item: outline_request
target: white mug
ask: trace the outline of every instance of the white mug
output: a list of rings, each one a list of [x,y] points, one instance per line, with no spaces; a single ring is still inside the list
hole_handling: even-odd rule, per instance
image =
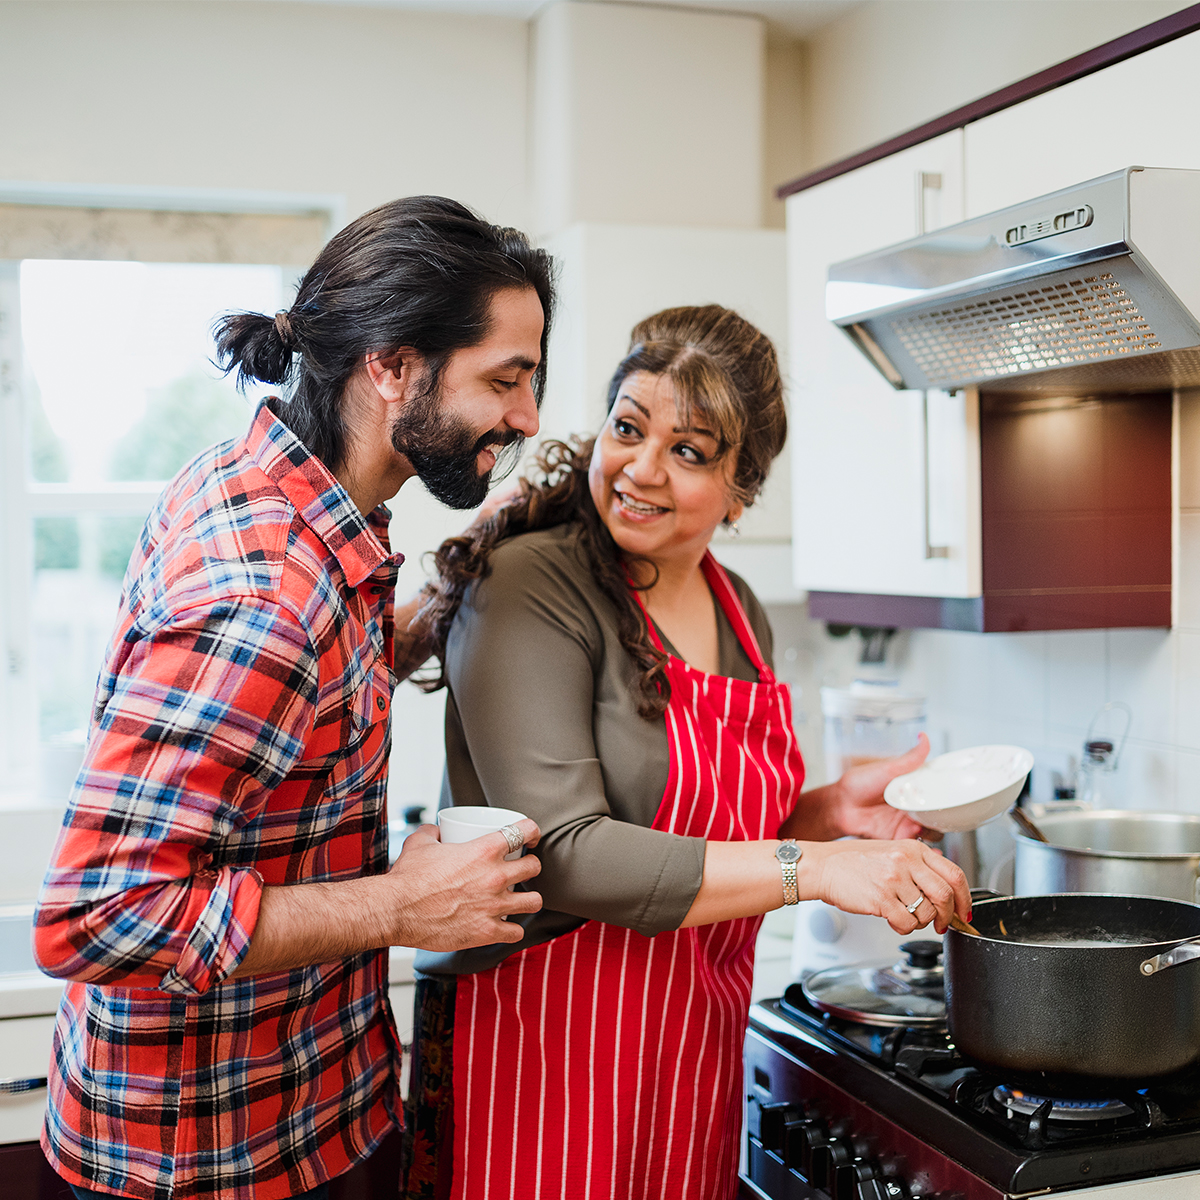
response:
[[[450,844],[463,843],[499,830],[526,818],[524,814],[510,809],[487,806],[454,806],[438,811],[437,818],[441,842]],[[506,861],[520,858],[524,852],[524,846],[505,856]]]

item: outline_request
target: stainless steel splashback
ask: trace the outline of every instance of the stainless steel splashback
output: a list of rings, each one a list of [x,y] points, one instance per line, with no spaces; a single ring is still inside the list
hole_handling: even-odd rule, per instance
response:
[[[827,313],[896,388],[952,388],[974,384],[1025,391],[1133,391],[1200,384],[1200,171],[1134,167],[830,267],[826,295]]]

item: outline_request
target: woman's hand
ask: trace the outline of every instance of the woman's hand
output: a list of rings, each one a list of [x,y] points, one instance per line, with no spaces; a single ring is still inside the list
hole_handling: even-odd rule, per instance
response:
[[[861,764],[848,768],[837,782],[802,794],[796,809],[780,830],[779,836],[802,839],[829,840],[846,836],[884,839],[926,837],[937,841],[941,834],[931,834],[905,814],[884,804],[883,792],[892,779],[915,770],[924,762],[929,752],[929,740],[922,732],[914,748],[901,756]]]
[[[967,922],[971,915],[970,887],[962,870],[936,850],[912,839],[887,841],[835,841],[806,846],[801,869],[811,880],[803,890],[844,911],[881,916],[900,934],[909,934],[933,921],[939,935],[947,928],[952,912]]]

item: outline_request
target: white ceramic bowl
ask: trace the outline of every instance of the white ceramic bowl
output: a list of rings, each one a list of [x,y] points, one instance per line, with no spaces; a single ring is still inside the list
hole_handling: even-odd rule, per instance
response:
[[[929,828],[945,832],[959,832],[972,830],[1009,808],[1018,796],[1034,762],[1032,754],[1023,748],[1004,745],[990,745],[954,751],[929,760],[916,771],[896,777],[887,786],[884,796],[886,802]]]

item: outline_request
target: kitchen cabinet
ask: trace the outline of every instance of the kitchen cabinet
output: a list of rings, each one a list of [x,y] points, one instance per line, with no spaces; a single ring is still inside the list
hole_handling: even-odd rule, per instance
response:
[[[788,201],[795,582],[810,592],[810,614],[841,623],[1008,630],[1168,625],[1170,621],[1170,395],[1061,405],[1050,415],[1032,400],[965,389],[956,395],[893,390],[848,338],[824,318],[824,288],[829,265],[1134,164],[1200,169],[1200,129],[1178,120],[1200,101],[1200,32],[1163,45],[929,141],[793,194]],[[1053,426],[1071,435],[1040,442],[1036,432]],[[1105,446],[1103,464],[1085,453],[1086,445]],[[1018,493],[1004,485],[1008,477],[1025,481]],[[1073,492],[1066,480],[1086,481]]]
[[[1199,31],[1153,49],[970,124],[964,130],[965,187],[964,198],[965,217],[977,216],[1133,165],[1200,169],[1200,126],[1193,118],[1200,104],[1200,35]]]
[[[968,598],[980,595],[978,402],[975,393],[895,391],[825,315],[825,287],[828,265],[963,219],[962,131],[956,131],[796,194],[788,200],[789,339],[791,371],[794,573],[797,586],[815,591]]]

